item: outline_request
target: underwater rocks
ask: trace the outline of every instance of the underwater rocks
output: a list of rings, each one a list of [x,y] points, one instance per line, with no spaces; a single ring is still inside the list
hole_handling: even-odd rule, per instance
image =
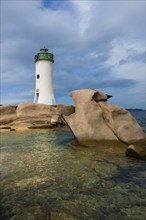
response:
[[[43,211],[39,205],[35,205],[35,206],[25,208],[25,209],[21,211],[17,214],[10,218],[10,220],[21,220],[19,219],[24,220],[49,220],[49,218]]]
[[[79,144],[84,145],[90,146],[91,145],[95,145],[102,142],[121,142],[127,145],[134,144],[138,142],[144,142],[145,138],[145,134],[140,126],[132,115],[128,111],[123,108],[106,102],[109,97],[112,97],[99,91],[91,89],[85,89],[73,91],[70,95],[74,100],[76,104],[75,111],[74,113],[68,116],[63,116],[66,122],[70,128]],[[146,155],[146,148],[136,145],[137,147],[131,149],[137,152],[137,157],[142,158],[142,155]],[[128,155],[134,156],[135,155],[130,153],[133,151],[128,150]]]
[[[54,220],[81,220],[73,216],[66,213],[60,212],[55,212],[51,214],[51,218],[49,219]]]
[[[0,121],[0,129],[21,129],[30,127],[37,128],[47,128],[52,125],[56,124],[56,126],[60,125],[64,125],[64,124],[60,116],[63,114],[66,115],[72,114],[74,111],[74,107],[72,106],[58,105],[53,105],[51,106],[43,104],[24,103],[17,106],[0,106],[0,112],[1,116]]]

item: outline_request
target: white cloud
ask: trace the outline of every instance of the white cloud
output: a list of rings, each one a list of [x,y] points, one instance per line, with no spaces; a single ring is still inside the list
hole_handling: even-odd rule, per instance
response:
[[[127,60],[129,56],[134,55],[141,53],[144,53],[145,51],[144,45],[140,42],[139,41],[133,42],[125,41],[125,39],[122,43],[121,40],[114,40],[112,43],[112,48],[110,52],[110,60],[109,58],[107,62],[105,62],[109,65],[111,65],[118,66],[121,60]]]
[[[127,95],[133,93],[138,90],[142,101],[144,96],[143,86],[144,76],[144,65],[142,61],[138,60],[138,55],[144,52],[145,35],[144,16],[145,15],[144,2],[136,1],[80,1],[82,0],[74,1],[53,1],[52,6],[47,8],[43,7],[42,1],[14,1],[2,1],[2,19],[1,23],[2,29],[2,41],[1,54],[2,72],[1,80],[5,95],[10,93],[11,88],[19,85],[19,89],[13,91],[14,97],[20,101],[16,93],[23,97],[19,92],[23,86],[23,92],[34,89],[34,79],[35,65],[33,61],[34,56],[42,46],[46,46],[55,55],[54,72],[54,81],[55,91],[58,100],[65,100],[65,96],[73,89],[85,88],[90,86],[98,89],[98,87],[108,90],[108,82],[111,83],[110,91],[118,95],[119,99],[117,97],[118,102],[122,104],[121,97],[125,94],[121,87],[125,84]],[[136,105],[139,100],[138,96],[135,103]],[[143,101],[138,105],[143,106]],[[66,102],[70,99],[66,98]],[[126,100],[124,104],[126,107]]]
[[[92,15],[92,1],[76,1],[72,0],[71,3],[74,5],[77,18],[78,18],[79,26],[79,31],[82,37],[89,26]]]
[[[117,77],[121,78],[134,79],[139,82],[140,81],[145,78],[145,64],[143,63],[138,62],[134,62],[132,63],[128,63],[118,66],[120,67],[114,68],[112,69],[114,75],[115,73]]]
[[[145,78],[145,63],[143,62],[145,55],[145,49],[141,43],[140,42],[136,42],[132,43],[126,42],[121,43],[119,42],[117,43],[113,42],[113,47],[111,51],[110,52],[110,58],[106,61],[106,65],[111,65],[112,67],[112,74],[119,78],[129,79],[133,79],[137,81],[138,82],[143,82]],[[138,54],[142,54],[143,58],[141,62],[140,60],[135,61],[129,60],[129,57],[133,56],[133,57],[137,55]],[[144,89],[142,86],[141,90]]]

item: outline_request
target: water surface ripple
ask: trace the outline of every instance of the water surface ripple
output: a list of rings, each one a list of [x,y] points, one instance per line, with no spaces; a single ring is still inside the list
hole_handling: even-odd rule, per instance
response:
[[[142,220],[146,219],[146,173],[145,169],[146,165],[144,161],[125,156],[125,147],[121,146],[110,146],[87,147],[75,145],[70,141],[73,139],[71,132],[57,132],[45,130],[35,130],[37,131],[15,132],[3,133],[1,136],[1,201],[1,220],[32,220],[36,219],[41,220],[107,220]]]

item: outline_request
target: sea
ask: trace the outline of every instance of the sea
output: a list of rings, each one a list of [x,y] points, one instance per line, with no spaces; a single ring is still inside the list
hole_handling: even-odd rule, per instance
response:
[[[73,135],[68,131],[57,131],[42,129],[44,130],[34,130],[19,132],[5,132],[1,133],[1,152],[0,160],[1,168],[0,185],[1,187],[0,220],[146,220],[146,161],[126,156],[125,153],[125,147],[113,145],[91,147],[79,146],[73,142]],[[134,110],[130,110],[131,113],[146,132],[146,111]]]

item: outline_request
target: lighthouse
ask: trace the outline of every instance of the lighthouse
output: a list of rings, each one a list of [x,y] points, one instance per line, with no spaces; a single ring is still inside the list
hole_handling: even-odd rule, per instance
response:
[[[45,48],[40,49],[40,52],[35,55],[36,73],[36,87],[35,92],[34,103],[39,104],[55,105],[56,103],[54,95],[53,85],[52,76],[52,65],[54,62],[54,56],[53,54],[48,52],[48,49],[44,47]]]

